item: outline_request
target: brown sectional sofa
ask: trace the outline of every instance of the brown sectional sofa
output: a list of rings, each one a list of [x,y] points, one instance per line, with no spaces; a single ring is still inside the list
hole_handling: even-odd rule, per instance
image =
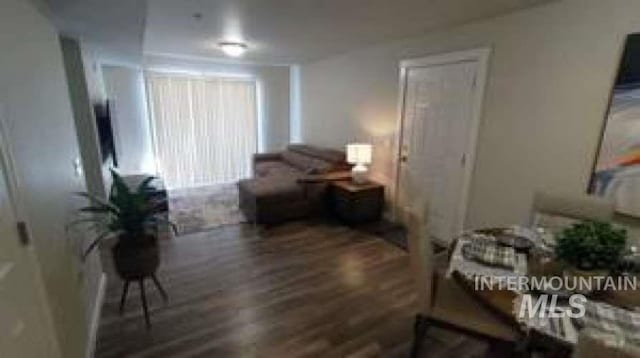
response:
[[[253,160],[254,178],[242,180],[238,182],[240,208],[249,221],[259,224],[277,224],[288,220],[297,219],[320,213],[324,210],[325,196],[328,180],[348,177],[350,167],[345,161],[344,152],[335,150],[299,144],[290,144],[285,151],[275,153],[255,154]]]

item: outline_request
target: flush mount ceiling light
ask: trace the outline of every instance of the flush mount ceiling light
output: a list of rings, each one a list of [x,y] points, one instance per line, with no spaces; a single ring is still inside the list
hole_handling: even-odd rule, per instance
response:
[[[243,55],[246,51],[247,49],[247,45],[243,43],[237,42],[221,42],[218,44],[221,49],[227,56],[234,57],[239,57]]]

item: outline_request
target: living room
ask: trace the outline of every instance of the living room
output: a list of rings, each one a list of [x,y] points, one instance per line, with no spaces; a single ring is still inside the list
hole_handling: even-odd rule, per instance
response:
[[[121,0],[5,0],[0,12],[0,154],[0,194],[5,240],[0,252],[0,307],[1,357],[373,356],[540,356],[640,356],[637,288],[568,288],[567,280],[626,283],[640,272],[637,166],[640,162],[635,89],[640,80],[640,5],[632,0],[400,1],[351,2]],[[533,289],[518,280],[534,277],[549,278],[549,283]],[[478,289],[481,278],[495,280],[500,288]],[[554,279],[565,282],[563,288],[553,289]],[[539,316],[522,313],[542,308]]]

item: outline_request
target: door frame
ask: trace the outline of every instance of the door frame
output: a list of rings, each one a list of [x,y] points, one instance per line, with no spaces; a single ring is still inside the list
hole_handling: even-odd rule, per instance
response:
[[[471,181],[475,165],[477,143],[482,115],[484,96],[489,68],[489,61],[492,50],[489,46],[466,50],[436,54],[418,58],[401,60],[399,64],[400,69],[399,80],[398,116],[396,132],[394,163],[394,176],[392,192],[392,213],[394,221],[404,221],[405,214],[399,202],[400,198],[401,159],[402,150],[404,119],[405,115],[404,110],[408,69],[415,67],[427,67],[436,65],[451,64],[470,61],[477,62],[478,66],[474,81],[475,85],[471,114],[470,136],[467,141],[466,162],[462,184],[462,191],[458,205],[457,231],[461,231],[465,227]],[[415,213],[422,217],[425,213]]]

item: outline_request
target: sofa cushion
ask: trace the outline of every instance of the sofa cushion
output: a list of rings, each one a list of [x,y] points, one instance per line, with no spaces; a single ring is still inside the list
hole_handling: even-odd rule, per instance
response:
[[[265,161],[263,162],[257,162],[254,169],[256,177],[260,178],[270,176],[290,176],[296,178],[303,174],[303,172],[281,161]]]
[[[296,152],[289,151],[287,150],[282,153],[282,157],[284,162],[304,172],[310,165],[312,158],[309,157]]]
[[[323,160],[295,152],[287,150],[282,153],[283,161],[292,166],[304,172],[306,172],[311,169],[317,174],[325,173],[331,169],[331,164]]]
[[[262,178],[240,180],[242,181],[238,182],[239,190],[250,194],[255,198],[256,202],[276,202],[300,200],[304,199],[305,195],[303,186],[294,181],[272,177]]]
[[[311,166],[307,168],[306,173],[309,174],[321,174],[326,173],[332,170],[332,165],[329,163],[323,160],[318,159],[314,159],[311,163]]]
[[[321,148],[308,145],[300,144],[291,144],[286,148],[290,151],[313,157],[317,159],[320,159],[333,165],[345,162],[345,153],[341,151],[327,148]]]

